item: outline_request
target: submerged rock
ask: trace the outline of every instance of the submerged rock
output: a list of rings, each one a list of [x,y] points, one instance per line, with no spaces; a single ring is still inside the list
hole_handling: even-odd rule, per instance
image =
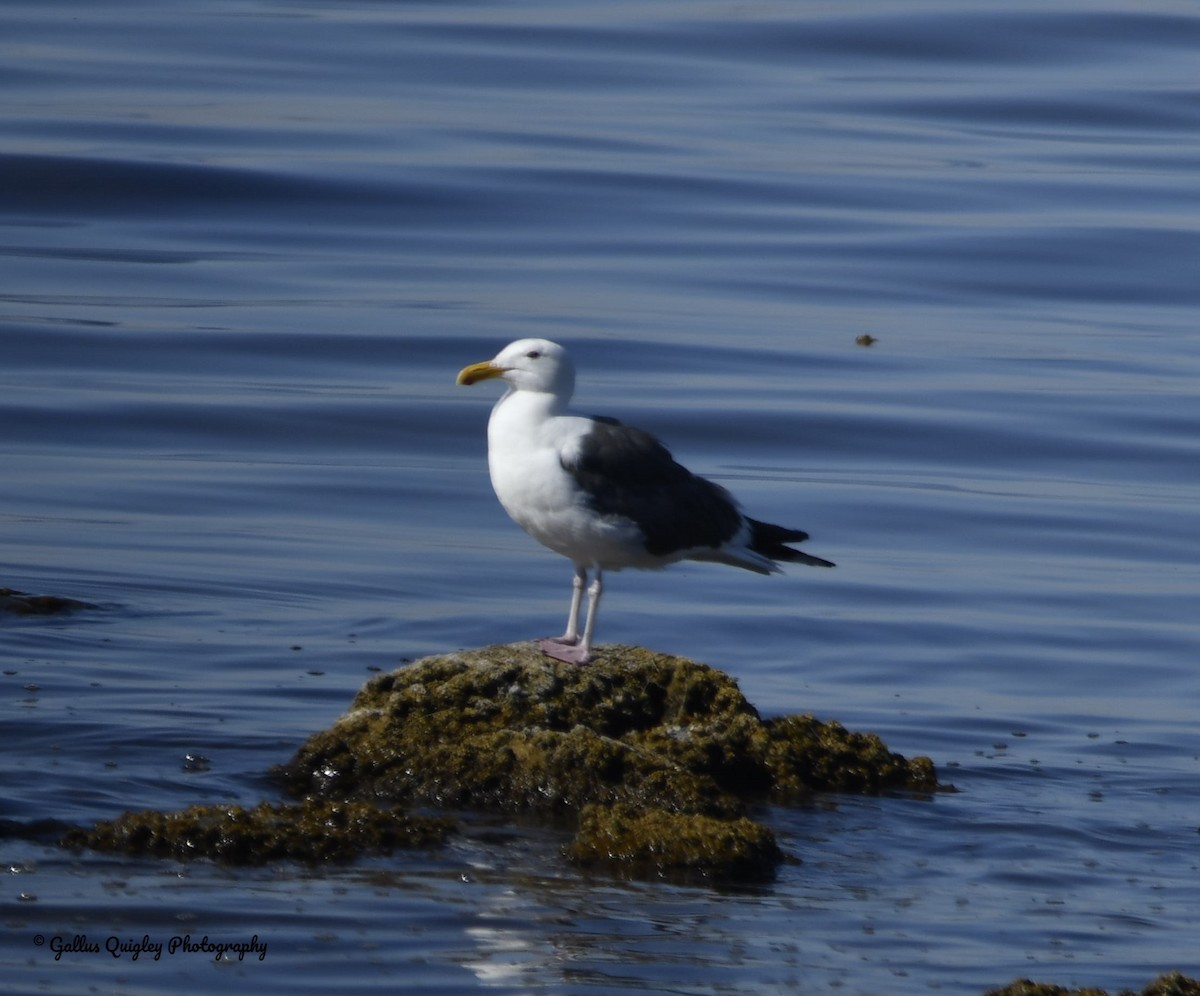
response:
[[[353,859],[368,853],[387,853],[398,848],[440,845],[451,828],[447,820],[410,816],[399,810],[385,810],[363,803],[308,800],[298,805],[274,805],[264,802],[250,809],[229,805],[198,805],[173,814],[155,811],[127,812],[114,820],[98,822],[91,828],[72,828],[61,839],[62,846],[134,855],[187,859],[206,858],[229,864],[254,865],[284,859],[313,863]]]
[[[6,612],[17,615],[46,615],[59,614],[94,607],[87,603],[59,596],[43,595],[31,595],[5,587],[0,589],[0,612]]]
[[[567,853],[578,862],[624,863],[630,868],[740,875],[772,869],[782,856],[770,832],[746,817],[747,803],[795,802],[827,790],[875,793],[891,789],[932,791],[938,783],[928,758],[909,760],[888,750],[881,740],[803,715],[764,721],[728,675],[700,663],[635,647],[606,646],[584,667],[553,661],[529,644],[514,644],[428,658],[368,682],[332,727],[311,737],[278,773],[292,794],[321,798],[537,812],[569,819],[581,833]]]

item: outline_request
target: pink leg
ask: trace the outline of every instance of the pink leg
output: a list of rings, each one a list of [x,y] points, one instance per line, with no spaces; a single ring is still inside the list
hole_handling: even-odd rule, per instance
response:
[[[591,658],[590,650],[596,621],[597,608],[602,590],[602,578],[600,569],[596,568],[595,578],[588,589],[589,599],[587,616],[582,639],[578,637],[577,625],[582,593],[587,577],[585,569],[577,568],[573,584],[573,594],[567,632],[560,638],[539,640],[539,647],[544,654],[558,660],[581,665],[589,662]]]
[[[582,593],[587,581],[587,574],[584,568],[576,567],[572,585],[573,591],[569,610],[566,630],[562,636],[554,638],[547,638],[541,641],[542,644],[559,645],[572,647],[579,643],[578,628],[578,621],[582,598]]]

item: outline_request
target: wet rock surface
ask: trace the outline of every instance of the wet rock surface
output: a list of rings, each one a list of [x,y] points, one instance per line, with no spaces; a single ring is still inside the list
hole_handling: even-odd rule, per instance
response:
[[[551,660],[527,643],[431,657],[369,681],[330,728],[314,735],[274,775],[298,802],[290,805],[194,806],[180,812],[132,811],[89,828],[73,827],[60,836],[64,846],[127,854],[252,864],[276,860],[343,860],[402,847],[436,845],[452,830],[449,821],[407,815],[410,807],[536,814],[576,834],[564,853],[578,864],[640,877],[763,879],[786,859],[770,829],[752,818],[756,805],[798,803],[821,791],[933,791],[938,787],[932,762],[891,753],[879,738],[801,715],[763,720],[728,675],[698,662],[633,647],[604,647],[586,668]]]
[[[311,737],[277,773],[290,793],[303,797],[541,813],[568,820],[579,833],[566,852],[576,862],[626,868],[631,874],[768,875],[783,857],[770,830],[753,821],[747,808],[757,803],[796,803],[822,791],[931,791],[938,787],[933,765],[927,758],[908,759],[888,750],[879,738],[801,715],[764,721],[727,674],[694,661],[633,647],[603,646],[585,668],[550,660],[530,644],[512,644],[428,658],[368,682],[332,727]]]
[[[694,813],[678,813],[620,803],[613,806],[589,805],[582,812],[578,832],[565,853],[578,865],[646,878],[667,874],[673,878],[703,877],[714,873],[724,880],[758,880],[769,878],[785,857],[770,829],[747,818],[721,819]]]
[[[71,828],[60,841],[67,848],[86,848],[113,853],[182,859],[206,858],[233,865],[256,865],[282,859],[313,863],[351,860],[367,854],[387,853],[402,847],[440,845],[452,827],[448,820],[412,816],[398,810],[386,810],[366,804],[309,800],[297,805],[274,805],[264,802],[250,809],[229,805],[198,805],[179,812],[165,813],[156,811],[126,812],[113,821],[102,821],[89,828]]]

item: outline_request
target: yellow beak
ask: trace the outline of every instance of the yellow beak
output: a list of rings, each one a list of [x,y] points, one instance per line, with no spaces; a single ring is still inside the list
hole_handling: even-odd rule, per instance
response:
[[[505,368],[499,367],[489,361],[470,365],[460,371],[456,379],[456,384],[460,386],[471,385],[483,380],[491,379],[500,377],[506,372]]]

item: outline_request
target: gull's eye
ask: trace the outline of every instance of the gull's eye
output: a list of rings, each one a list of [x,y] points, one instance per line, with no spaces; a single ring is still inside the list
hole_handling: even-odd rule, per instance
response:
[[[537,359],[541,357],[541,352],[537,350],[530,350],[526,355],[527,358],[532,359]]]

